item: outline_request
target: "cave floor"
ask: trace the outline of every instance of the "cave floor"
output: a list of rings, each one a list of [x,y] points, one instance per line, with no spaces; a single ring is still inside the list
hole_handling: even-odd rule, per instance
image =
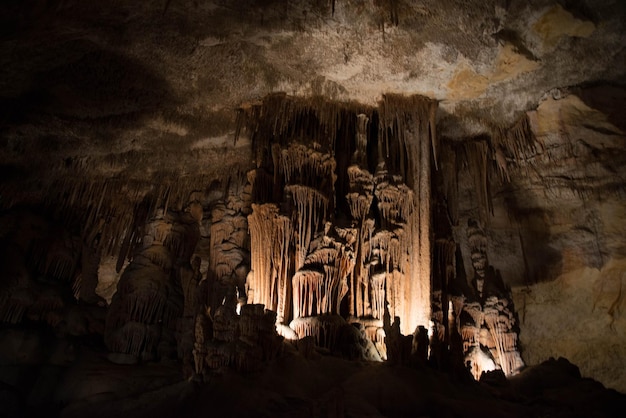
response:
[[[305,357],[293,344],[285,342],[282,356],[259,367],[258,371],[243,373],[227,370],[216,371],[206,382],[182,379],[180,363],[174,362],[147,363],[136,365],[116,365],[106,361],[106,353],[93,348],[83,349],[69,368],[41,369],[28,398],[4,404],[15,408],[5,408],[2,416],[58,416],[66,418],[91,417],[204,417],[208,416],[229,417],[485,417],[611,417],[626,409],[626,395],[606,388],[596,381],[580,377],[578,368],[564,359],[550,360],[537,366],[529,367],[513,378],[506,380],[494,376],[477,383],[462,373],[444,373],[426,365],[400,365],[345,360],[318,349]],[[10,401],[8,386],[0,391]],[[2,366],[2,375],[8,374],[8,366]]]

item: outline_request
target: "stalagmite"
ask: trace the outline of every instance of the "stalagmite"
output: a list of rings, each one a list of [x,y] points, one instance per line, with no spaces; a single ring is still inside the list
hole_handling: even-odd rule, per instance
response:
[[[466,362],[470,364],[472,373],[477,380],[483,372],[500,368],[506,376],[516,374],[524,365],[517,346],[517,336],[516,321],[509,294],[504,287],[499,276],[488,263],[486,254],[487,246],[487,237],[483,229],[479,226],[478,222],[470,219],[468,222],[467,235],[474,275],[472,282],[474,295],[469,295],[469,300],[465,302],[464,297],[451,299],[455,303],[454,310],[459,309],[459,305],[463,302],[462,309],[465,314],[462,324],[458,315],[456,319],[463,342],[463,350]]]

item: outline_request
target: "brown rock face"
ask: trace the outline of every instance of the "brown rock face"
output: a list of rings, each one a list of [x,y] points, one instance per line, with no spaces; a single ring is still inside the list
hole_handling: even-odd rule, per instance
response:
[[[462,375],[467,360],[476,379],[492,368],[510,374],[553,357],[566,357],[580,367],[581,374],[626,393],[626,187],[626,8],[622,1],[395,0],[391,1],[116,1],[42,1],[5,1],[0,7],[0,328],[2,352],[16,352],[12,344],[32,332],[40,342],[20,364],[72,364],[73,354],[45,357],[45,346],[64,347],[73,337],[88,349],[107,351],[118,364],[173,359],[188,379],[231,367],[249,371],[285,352],[280,338],[301,340],[288,346],[315,359],[315,345],[337,355],[410,363],[425,353],[424,328],[430,331],[431,363]],[[11,370],[0,380],[11,387],[24,386]]]

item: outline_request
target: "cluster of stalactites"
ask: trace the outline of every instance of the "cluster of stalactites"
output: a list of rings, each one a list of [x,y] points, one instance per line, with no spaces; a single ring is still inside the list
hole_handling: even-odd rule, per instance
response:
[[[479,380],[483,372],[499,369],[507,376],[515,375],[524,365],[517,346],[518,336],[515,327],[516,321],[506,298],[488,297],[483,306],[477,302],[465,303],[461,309],[468,315],[464,316],[471,319],[462,324],[458,322],[458,331],[462,339],[465,362],[470,365],[470,370],[476,380]]]
[[[405,238],[405,232],[403,229],[387,230],[381,229],[374,233],[369,241],[365,243],[364,252],[365,259],[368,260],[372,271],[378,270],[383,271],[388,273],[394,270],[402,272],[405,267],[405,263],[408,252],[408,244]]]
[[[105,342],[110,351],[135,356],[153,356],[160,341],[167,341],[173,334],[173,320],[182,315],[184,299],[176,268],[181,263],[188,264],[199,237],[198,214],[194,211],[177,214],[171,214],[159,211],[159,215],[151,220],[146,226],[142,244],[132,261],[124,271],[118,284],[118,288],[107,313],[105,332]]]
[[[252,144],[257,153],[257,164],[261,164],[264,159],[264,155],[270,148],[271,144],[278,141],[282,147],[286,142],[297,141],[305,143],[316,142],[320,145],[323,152],[332,152],[335,148],[335,141],[344,141],[352,138],[340,138],[341,128],[354,121],[355,115],[364,115],[370,120],[373,108],[355,103],[343,103],[329,101],[322,97],[307,98],[288,96],[283,93],[267,95],[261,102],[253,103],[247,103],[241,106],[238,112],[235,136],[235,142],[242,132],[246,131],[252,137]]]
[[[533,164],[533,156],[544,151],[544,145],[533,133],[530,121],[528,116],[525,115],[507,129],[501,128],[494,128],[492,152],[492,158],[502,181],[510,181],[510,171],[517,167],[526,167]]]
[[[490,334],[492,344],[487,347],[491,350],[495,350],[498,365],[507,377],[516,373],[523,367],[523,363],[517,347],[518,338],[518,334],[513,330],[516,324],[516,320],[513,313],[508,307],[509,303],[507,299],[492,297],[487,300],[483,309],[485,324]]]
[[[48,213],[52,213],[53,218],[65,225],[79,225],[84,232],[84,240],[90,239],[89,245],[97,245],[104,255],[119,255],[123,260],[143,238],[143,228],[148,219],[157,215],[158,209],[180,211],[186,207],[189,197],[194,190],[201,190],[209,182],[208,178],[190,176],[173,179],[156,179],[152,182],[113,178],[91,181],[73,178],[63,178],[49,187],[51,194],[43,199]],[[97,238],[97,243],[90,242]]]
[[[299,185],[290,185],[285,187],[286,192],[290,195],[293,200],[294,207],[296,240],[295,241],[295,249],[296,253],[295,266],[296,271],[303,267],[305,259],[309,249],[309,245],[325,220],[328,210],[329,202],[329,198],[316,189],[310,187]]]
[[[380,212],[383,223],[383,227],[389,227],[395,225],[405,226],[409,221],[414,211],[415,200],[413,192],[406,184],[402,183],[402,179],[397,176],[390,177],[388,176],[377,175],[376,180],[376,187],[374,192],[377,200],[378,208]]]
[[[289,147],[281,149],[279,159],[274,158],[279,161],[274,168],[275,172],[281,172],[287,184],[294,183],[312,185],[306,183],[320,179],[329,179],[328,184],[333,185],[336,179],[335,171],[336,165],[335,160],[328,153],[324,153],[300,144],[291,144]]]
[[[351,247],[328,236],[324,235],[319,246],[308,255],[303,266],[293,277],[293,292],[294,318],[304,317],[325,314],[339,314],[341,303],[348,290],[348,278],[352,273],[355,264],[354,253]]]
[[[487,237],[483,229],[474,221],[470,221],[467,230],[467,237],[471,255],[482,254],[486,254],[487,248]]]
[[[441,147],[441,155],[440,164],[442,168],[443,186],[452,222],[456,224],[458,220],[458,180],[460,170],[467,170],[473,181],[473,186],[475,197],[479,205],[480,219],[483,223],[487,223],[489,216],[493,211],[491,197],[491,185],[496,180],[503,182],[509,182],[511,173],[534,164],[534,156],[543,153],[544,145],[534,134],[528,117],[526,114],[508,128],[494,127],[490,136],[482,136],[457,142],[445,141]]]
[[[248,303],[261,304],[278,313],[278,321],[282,323],[288,315],[288,299],[290,295],[290,270],[289,253],[292,235],[291,222],[289,218],[279,213],[278,207],[274,204],[252,204],[252,212],[248,218],[248,223],[250,231],[251,247],[251,271],[247,279],[248,295]]]
[[[353,165],[348,168],[350,191],[346,197],[350,205],[353,218],[358,228],[359,237],[354,277],[350,281],[350,315],[359,321],[369,317],[382,321],[387,310],[394,315],[403,313],[407,283],[405,273],[411,241],[406,226],[414,211],[414,192],[404,184],[401,177],[388,175],[386,171],[380,169],[375,177],[363,168]],[[370,210],[375,198],[378,211],[378,218],[369,217]]]
[[[353,165],[348,168],[348,172],[350,192],[346,196],[349,206],[351,215],[353,219],[360,222],[364,220],[369,213],[373,201],[374,195],[373,191],[374,187],[373,175],[368,171],[356,165]]]
[[[337,269],[331,264],[321,263],[310,268],[309,257],[319,249],[313,242],[322,235],[322,226],[344,207],[352,228],[354,268],[346,275],[349,303],[348,314],[353,318],[381,321],[387,310],[403,318],[403,332],[412,333],[418,324],[428,323],[430,299],[430,213],[431,161],[437,162],[438,145],[435,129],[436,101],[420,96],[387,95],[376,110],[349,104],[271,95],[260,103],[243,105],[239,115],[237,136],[243,128],[251,135],[258,169],[253,176],[259,202],[272,203],[276,213],[289,218],[291,226],[289,241],[288,276],[293,278],[294,317],[337,311],[341,287],[335,278]],[[273,290],[281,279],[272,279],[270,249],[254,249],[260,245],[272,246],[260,241],[252,244],[253,258],[265,253],[264,260],[253,261],[253,274],[263,276]],[[268,234],[270,227],[253,227],[251,223],[263,221],[250,218],[251,234]],[[252,298],[257,303],[265,303],[271,310],[277,303],[270,293],[262,299]],[[375,152],[380,170],[375,177],[370,170],[373,162],[367,152]],[[347,201],[337,203],[335,186]],[[324,299],[330,288],[334,297]],[[351,151],[349,160],[342,152]],[[250,283],[258,283],[259,279],[252,277]],[[379,130],[371,136],[372,128]]]
[[[166,213],[170,209],[182,211],[192,190],[204,188],[209,180],[201,176],[182,176],[175,179],[157,178],[150,180],[140,180],[116,177],[106,178],[77,175],[63,175],[42,179],[43,184],[41,193],[36,200],[20,191],[11,194],[11,199],[4,199],[0,204],[4,210],[25,203],[41,207],[52,222],[58,226],[59,231],[68,231],[74,235],[67,238],[56,233],[54,239],[43,243],[36,240],[32,243],[29,264],[35,267],[39,274],[62,284],[70,283],[74,297],[88,303],[95,303],[100,299],[95,291],[98,280],[98,266],[102,257],[116,256],[118,273],[141,244],[143,239],[151,235],[145,233],[146,221],[158,215],[159,208]],[[179,243],[175,231],[171,239],[173,248]],[[180,249],[172,248],[176,254]]]
[[[436,169],[438,165],[438,137],[436,133],[436,115],[439,103],[435,100],[421,95],[407,96],[395,94],[386,94],[379,105],[380,123],[380,130],[385,148],[385,155],[389,156],[391,147],[390,141],[393,137],[399,142],[401,155],[398,157],[402,165],[405,160],[410,164],[420,164],[419,152],[420,144],[415,142],[413,137],[417,136],[419,141],[429,141]],[[401,173],[405,179],[410,181],[415,180],[420,181],[412,175],[415,171],[413,167],[402,167]],[[410,186],[415,185],[411,182]]]

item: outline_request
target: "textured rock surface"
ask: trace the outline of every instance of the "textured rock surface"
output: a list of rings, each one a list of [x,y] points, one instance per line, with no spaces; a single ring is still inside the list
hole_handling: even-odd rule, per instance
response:
[[[82,304],[110,304],[118,281],[128,264],[146,219],[156,207],[182,211],[194,193],[205,214],[195,255],[202,258],[202,285],[214,289],[213,300],[198,302],[201,309],[220,305],[232,286],[242,288],[249,267],[246,217],[253,199],[242,178],[261,162],[246,132],[238,136],[237,114],[244,115],[270,93],[283,92],[300,97],[359,102],[354,108],[378,105],[385,93],[421,94],[439,101],[435,124],[443,155],[434,181],[444,183],[453,239],[463,256],[451,263],[471,279],[471,252],[465,239],[467,219],[479,219],[488,239],[489,262],[511,288],[519,315],[520,342],[526,364],[533,365],[552,357],[564,356],[580,367],[582,375],[593,377],[610,387],[626,392],[624,292],[626,284],[626,31],[626,6],[620,0],[444,1],[314,0],[298,2],[273,1],[109,0],[94,3],[71,0],[5,1],[0,7],[0,269],[0,315],[9,342],[27,340],[6,324],[37,320],[61,334],[90,339],[104,330],[102,309],[85,314]],[[372,192],[354,184],[354,220]],[[3,381],[14,387],[16,373]],[[37,215],[25,212],[24,207],[35,208]],[[451,149],[453,160],[442,158]]]

